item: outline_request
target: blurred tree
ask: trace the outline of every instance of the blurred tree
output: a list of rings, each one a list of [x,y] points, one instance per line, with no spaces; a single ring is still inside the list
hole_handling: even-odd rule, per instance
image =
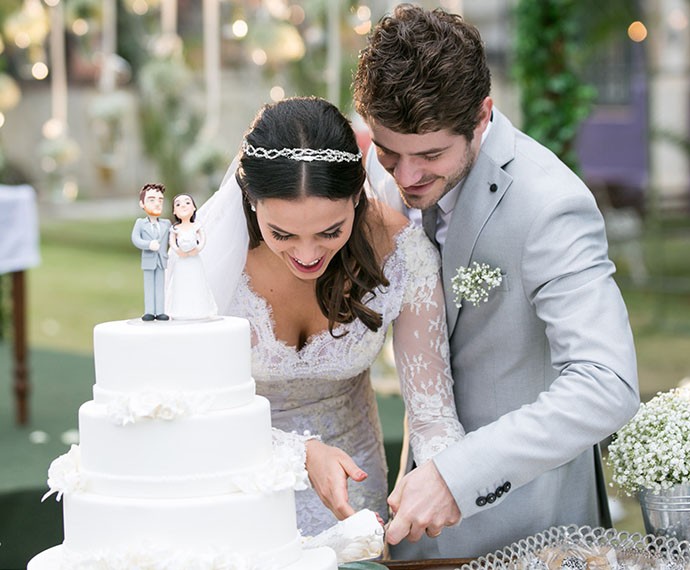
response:
[[[588,116],[597,97],[596,90],[586,82],[585,68],[589,65],[595,65],[597,56],[609,41],[627,40],[626,30],[629,24],[640,17],[640,7],[638,1],[622,0],[539,0],[520,0],[516,8],[516,47],[513,71],[520,89],[524,131],[556,153],[564,162],[577,171],[578,165],[574,145],[580,124]]]
[[[520,89],[523,126],[525,132],[548,147],[573,169],[577,170],[577,159],[575,154],[574,143],[580,123],[588,116],[595,94],[594,89],[581,80],[581,61],[578,55],[581,35],[576,16],[578,0],[520,0],[516,10],[516,59],[514,67],[515,76]]]
[[[130,64],[134,77],[150,57],[147,47],[147,42],[158,24],[158,20],[152,16],[144,17],[126,9],[122,1],[117,1],[117,53]]]
[[[19,101],[21,97],[21,90],[19,85],[11,74],[11,69],[4,31],[6,21],[8,17],[18,11],[22,5],[22,0],[3,0],[0,4],[0,119],[2,119],[2,113],[14,107]],[[28,182],[28,176],[8,160],[1,144],[2,138],[0,135],[0,184],[19,184]],[[4,121],[0,120],[0,130]]]
[[[194,75],[184,62],[180,55],[165,55],[150,58],[140,69],[137,80],[140,96],[141,133],[144,150],[157,164],[160,178],[172,195],[182,192],[189,186],[189,177],[184,167],[183,157],[186,150],[195,144],[203,123],[204,111],[198,104],[199,98],[192,95],[196,84]]]
[[[22,0],[4,0],[0,5],[0,29],[2,29],[5,21],[9,15],[20,9],[22,4]]]
[[[340,36],[337,48],[340,67],[334,72],[340,74],[336,79],[328,76],[333,72],[329,67],[329,51],[335,47],[328,40],[332,31],[332,0],[304,0],[285,11],[269,10],[261,6],[253,13],[247,43],[250,49],[259,48],[265,52],[267,58],[263,68],[266,77],[283,81],[299,95],[312,95],[327,97],[329,92],[329,82],[335,79],[339,88],[337,103],[346,114],[351,110],[351,82],[359,50],[363,47],[370,23],[369,19],[371,15],[369,9],[361,6],[359,0],[338,0],[339,15],[335,32]]]

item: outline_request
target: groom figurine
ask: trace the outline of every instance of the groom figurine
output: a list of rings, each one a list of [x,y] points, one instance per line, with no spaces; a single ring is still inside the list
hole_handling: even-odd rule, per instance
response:
[[[165,321],[170,319],[164,312],[165,269],[167,265],[167,258],[168,237],[171,224],[169,220],[160,218],[163,206],[165,187],[161,184],[150,183],[143,186],[139,194],[139,205],[146,212],[147,217],[137,219],[133,228],[131,239],[133,244],[142,251],[142,260],[141,265],[144,276],[144,288],[145,310],[141,320],[148,321],[158,320]]]
[[[440,248],[456,405],[467,436],[428,462],[409,471],[388,497],[394,516],[386,534],[394,559],[478,557],[556,525],[608,525],[608,506],[598,444],[634,416],[639,404],[635,350],[625,305],[613,278],[615,267],[608,257],[604,223],[590,190],[553,153],[517,129],[493,104],[490,94],[490,76],[479,32],[458,15],[402,4],[377,24],[360,56],[354,83],[354,105],[369,127],[373,143],[366,161],[372,191],[424,227]],[[481,303],[482,290],[465,280],[465,298],[455,297],[453,277],[473,271],[475,262],[497,277]]]

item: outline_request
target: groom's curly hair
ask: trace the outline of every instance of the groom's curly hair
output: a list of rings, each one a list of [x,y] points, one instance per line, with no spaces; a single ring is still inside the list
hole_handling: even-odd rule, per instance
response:
[[[160,183],[147,183],[140,189],[139,193],[139,197],[140,201],[143,201],[146,195],[147,191],[154,190],[163,194],[165,193],[166,189],[164,185]]]
[[[392,14],[384,16],[371,32],[367,46],[361,50],[353,83],[353,94],[356,111],[367,121],[371,120],[393,131],[406,134],[421,134],[446,129],[472,140],[473,132],[479,121],[482,102],[490,95],[491,79],[482,40],[477,29],[459,15],[446,12],[440,8],[429,10],[410,4],[399,4]]]
[[[316,294],[319,307],[328,320],[329,332],[335,337],[333,330],[337,323],[349,323],[359,318],[368,329],[375,331],[382,326],[382,315],[367,306],[365,302],[375,295],[378,289],[389,285],[372,244],[372,233],[367,221],[368,201],[363,188],[366,176],[362,161],[300,161],[281,156],[269,159],[241,152],[236,177],[243,194],[243,204],[249,232],[249,249],[259,246],[263,239],[253,207],[257,202],[265,199],[298,200],[306,196],[338,200],[349,199],[356,205],[351,236],[330,262],[324,273],[316,282]],[[327,149],[357,154],[359,150],[354,132],[350,123],[335,106],[323,99],[312,97],[296,97],[263,106],[245,136],[245,141],[254,148],[269,149],[299,148],[320,150]]]

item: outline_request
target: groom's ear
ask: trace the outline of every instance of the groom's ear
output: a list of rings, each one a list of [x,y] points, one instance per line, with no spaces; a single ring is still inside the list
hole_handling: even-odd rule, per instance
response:
[[[479,114],[479,119],[475,130],[475,134],[481,136],[486,129],[491,119],[492,115],[493,106],[493,102],[491,98],[487,96],[482,102],[480,107]]]

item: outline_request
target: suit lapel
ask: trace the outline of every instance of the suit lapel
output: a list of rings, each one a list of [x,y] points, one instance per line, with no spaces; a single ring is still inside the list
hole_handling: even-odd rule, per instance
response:
[[[515,144],[513,128],[509,121],[495,109],[493,123],[490,133],[482,145],[478,158],[462,186],[450,221],[443,253],[442,266],[449,336],[453,333],[459,314],[459,310],[455,303],[451,281],[460,266],[469,266],[473,251],[480,233],[511,183],[513,178],[503,170],[503,166],[513,158]]]
[[[152,227],[150,221],[147,216],[144,220],[144,222],[142,228],[142,234],[147,238],[151,239],[153,235],[152,231]]]

